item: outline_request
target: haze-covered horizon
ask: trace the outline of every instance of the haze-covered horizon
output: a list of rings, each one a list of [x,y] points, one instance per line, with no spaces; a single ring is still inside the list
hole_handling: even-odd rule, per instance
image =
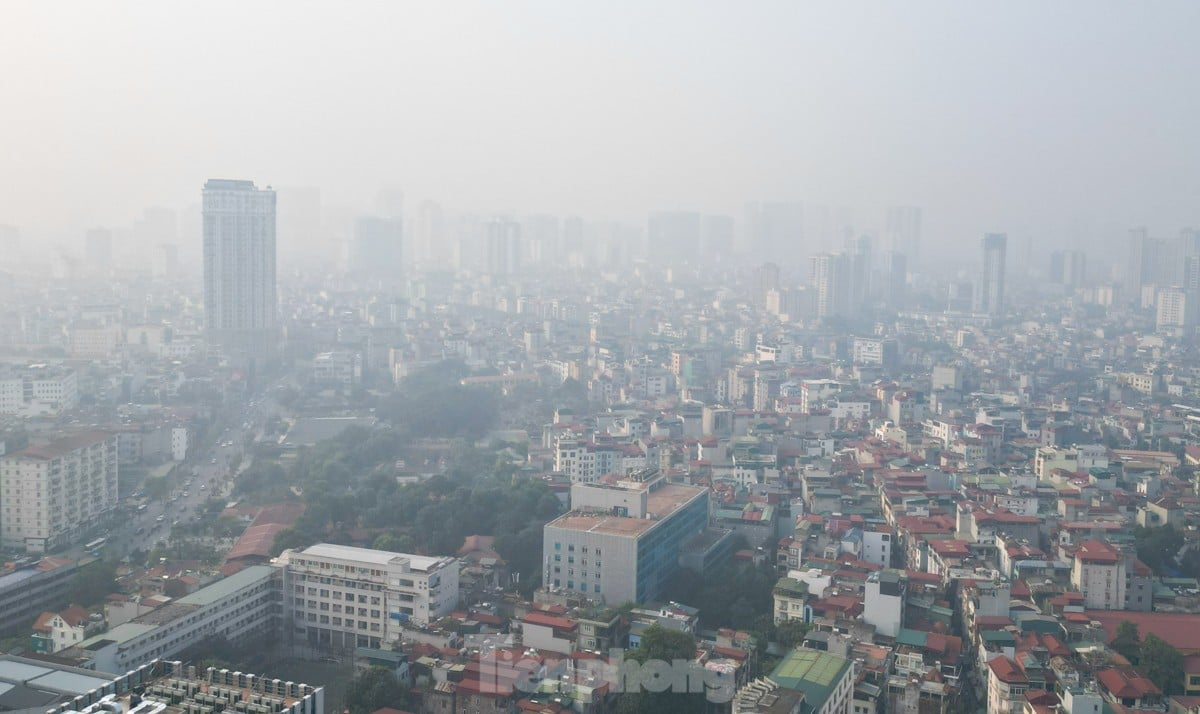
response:
[[[742,217],[747,201],[788,200],[829,207],[860,233],[879,232],[887,205],[922,206],[924,254],[973,255],[982,232],[1007,232],[1016,243],[1078,247],[1117,246],[1132,225],[1166,237],[1200,221],[1200,140],[1193,129],[1200,6],[1179,1],[1152,6],[1088,3],[964,5],[951,2],[830,6],[771,3],[712,5],[678,2],[563,5],[551,3],[333,4],[212,2],[193,6],[145,2],[65,3],[12,2],[0,6],[0,88],[6,100],[0,130],[0,223],[18,227],[27,244],[81,246],[87,228],[132,226],[151,206],[166,206],[190,222],[207,177],[245,178],[263,187],[320,187],[324,218],[370,211],[381,186],[403,190],[409,216],[424,199],[473,213],[578,215],[644,227],[649,211],[683,209]]]

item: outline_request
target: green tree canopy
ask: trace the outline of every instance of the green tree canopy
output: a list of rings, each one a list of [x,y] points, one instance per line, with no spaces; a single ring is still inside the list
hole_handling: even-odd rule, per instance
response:
[[[1141,643],[1137,624],[1127,620],[1119,624],[1114,637],[1110,643],[1110,647],[1132,663],[1137,663]]]
[[[355,676],[348,686],[346,693],[346,708],[353,714],[367,714],[378,709],[386,707],[401,709],[407,709],[411,703],[409,693],[393,673],[386,669],[378,667],[372,667]]]
[[[809,624],[806,623],[801,620],[790,619],[777,625],[775,641],[782,646],[790,649],[798,646],[802,643],[810,628]]]
[[[643,631],[639,647],[626,654],[626,659],[641,667],[652,660],[670,664],[693,661],[696,656],[696,642],[690,634],[665,628],[655,624]],[[618,714],[688,714],[705,709],[704,695],[700,693],[691,693],[667,690],[659,692],[642,690],[624,692],[620,697],[618,704]]]
[[[1183,693],[1184,681],[1184,659],[1182,654],[1170,644],[1153,634],[1148,634],[1140,646],[1138,669],[1167,695]]]
[[[81,568],[75,573],[68,590],[68,598],[73,603],[77,603],[86,608],[103,603],[106,597],[116,590],[116,562],[97,560]]]

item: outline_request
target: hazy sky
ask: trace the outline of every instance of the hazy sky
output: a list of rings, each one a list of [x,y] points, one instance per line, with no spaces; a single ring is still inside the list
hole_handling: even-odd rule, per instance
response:
[[[382,183],[403,187],[410,207],[423,197],[485,211],[576,213],[641,222],[649,208],[691,208],[740,214],[744,201],[768,197],[853,206],[867,229],[888,203],[917,204],[925,208],[927,240],[975,241],[992,229],[1052,242],[1080,241],[1145,223],[1164,236],[1200,219],[1200,2],[895,2],[888,3],[718,2],[160,2],[54,2],[3,0],[0,17],[0,222],[20,225],[27,235],[74,237],[90,224],[127,225],[148,205],[187,206],[209,176],[248,178],[278,186],[317,185],[327,201],[367,205]]]

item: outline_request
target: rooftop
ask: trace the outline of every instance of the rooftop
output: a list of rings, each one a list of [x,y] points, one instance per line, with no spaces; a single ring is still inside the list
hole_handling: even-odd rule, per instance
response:
[[[28,447],[9,455],[13,458],[40,459],[53,459],[83,448],[102,442],[112,436],[110,433],[101,431],[85,431],[62,437],[43,445]]]
[[[707,489],[679,484],[668,484],[648,493],[647,513],[656,516],[643,519],[598,512],[577,510],[569,512],[549,523],[546,527],[622,536],[637,537],[646,532],[694,499],[707,495]]]
[[[334,559],[372,564],[384,566],[395,563],[400,559],[409,560],[409,566],[412,570],[426,572],[437,569],[453,559],[445,557],[416,555],[349,546],[324,543],[318,543],[297,553],[307,557]]]
[[[805,706],[803,711],[820,711],[834,688],[850,668],[851,662],[844,658],[825,652],[803,649],[796,649],[787,656],[770,675],[770,679],[783,687],[804,692]]]
[[[111,680],[111,676],[88,670],[0,654],[0,712],[23,709],[44,709],[108,684]]]
[[[187,712],[224,711],[233,714],[261,714],[291,710],[305,698],[318,694],[321,690],[305,684],[221,669],[202,669],[170,661],[156,661],[131,674],[136,676],[137,687],[114,686],[112,678],[104,680],[109,693],[99,699],[95,698],[105,692],[87,692],[50,712],[77,712],[84,714],[182,714]]]

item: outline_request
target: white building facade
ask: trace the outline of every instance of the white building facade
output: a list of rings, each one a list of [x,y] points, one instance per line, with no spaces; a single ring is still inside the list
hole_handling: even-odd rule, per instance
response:
[[[330,544],[318,544],[302,550],[284,552],[277,561],[284,566],[283,593],[286,629],[294,640],[304,641],[314,646],[345,650],[357,647],[376,647],[398,640],[405,624],[425,625],[451,613],[458,604],[459,565],[457,559],[449,557],[430,557]]]
[[[0,370],[0,415],[6,416],[29,417],[55,416],[75,408],[78,404],[77,378],[73,370],[42,365],[33,365],[22,369]]]

